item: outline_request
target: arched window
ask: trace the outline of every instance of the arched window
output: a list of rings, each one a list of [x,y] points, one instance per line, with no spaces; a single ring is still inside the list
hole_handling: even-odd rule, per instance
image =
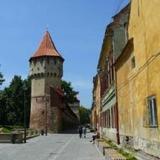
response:
[[[53,75],[53,73],[50,73],[51,78]]]

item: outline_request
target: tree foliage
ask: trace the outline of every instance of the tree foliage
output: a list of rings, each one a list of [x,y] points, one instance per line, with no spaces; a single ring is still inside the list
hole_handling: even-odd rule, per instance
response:
[[[90,115],[91,111],[88,109],[82,106],[80,106],[79,111],[80,118],[80,122],[81,124],[85,124],[90,123]]]
[[[27,125],[29,124],[30,106],[30,89],[31,91],[30,79],[22,80],[20,76],[14,76],[8,88],[7,86],[3,91],[0,92],[0,124],[3,125],[23,125],[24,119],[24,106],[25,104],[27,115]],[[24,90],[24,86],[26,86],[26,90]],[[24,100],[25,97],[25,102]]]
[[[19,76],[15,75],[12,80],[9,86],[5,88],[3,89],[5,90],[0,91],[0,125],[14,125],[23,126],[24,120],[24,104],[26,108],[26,116],[27,126],[29,126],[30,113],[30,109],[31,89],[31,80],[28,78],[24,80]],[[70,82],[62,81],[62,88],[64,92],[64,95],[66,103],[72,103],[76,101],[77,100],[76,95],[77,97],[78,92],[74,91],[73,87],[72,87]],[[2,78],[3,80],[3,75]]]
[[[0,84],[1,86],[4,81],[4,79],[2,73],[0,71]]]
[[[76,90],[75,92],[72,86],[71,87],[71,82],[69,82],[62,80],[61,83],[62,91],[63,89],[64,93],[65,99],[67,103],[74,103],[77,99],[77,97],[76,97],[78,93]]]

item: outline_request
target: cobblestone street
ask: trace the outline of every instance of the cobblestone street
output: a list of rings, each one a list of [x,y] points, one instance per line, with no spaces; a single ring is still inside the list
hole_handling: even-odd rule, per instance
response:
[[[39,137],[28,140],[26,144],[0,144],[0,160],[103,160],[104,158],[98,150],[95,145],[90,142],[91,138],[91,134],[86,137],[88,138],[84,139],[79,139],[78,135],[76,134],[55,134],[51,135],[51,134],[47,136],[39,136]]]

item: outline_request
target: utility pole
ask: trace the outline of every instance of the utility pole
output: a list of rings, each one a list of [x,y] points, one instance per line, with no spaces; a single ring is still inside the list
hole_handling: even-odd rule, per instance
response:
[[[26,90],[26,86],[25,85],[23,86],[24,92],[24,143],[26,143],[26,109],[25,98],[26,100],[25,94]]]
[[[45,117],[46,125],[45,130],[45,134],[47,137],[48,128],[47,124],[48,126],[47,120],[48,122],[47,115],[48,113],[47,112],[48,106],[47,108],[47,103],[48,99],[46,94],[45,97],[45,107],[46,113]]]

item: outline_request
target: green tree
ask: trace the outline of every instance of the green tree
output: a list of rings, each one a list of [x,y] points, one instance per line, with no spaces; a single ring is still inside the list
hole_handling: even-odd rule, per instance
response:
[[[24,96],[23,85],[23,79],[22,81],[21,76],[14,76],[14,77],[11,82],[9,88],[11,96],[9,97],[8,98],[9,108],[10,110],[8,112],[8,122],[11,124],[22,125],[23,119],[23,107],[24,105],[23,100]]]
[[[4,81],[5,81],[1,72],[0,73],[0,84],[1,86]]]
[[[4,95],[4,91],[0,91],[0,125],[5,125],[7,121],[6,105],[7,103],[6,102],[7,98],[5,94]]]
[[[24,98],[25,96],[25,101],[27,122],[27,126],[29,125],[30,107],[30,90],[31,86],[30,80],[29,78],[24,80],[21,79],[21,76],[14,76],[9,86],[4,89],[4,90],[0,92],[0,124],[3,125],[23,125],[24,117]],[[24,90],[24,85],[26,86],[26,90]]]
[[[80,123],[83,124],[91,123],[90,122],[90,113],[91,113],[90,109],[88,109],[82,106],[79,107]]]
[[[65,99],[67,103],[72,103],[76,101],[77,99],[77,97],[76,97],[78,93],[76,90],[75,92],[72,86],[71,87],[71,82],[69,82],[62,80],[61,82],[61,86],[64,92]]]
[[[26,119],[27,127],[29,127],[30,116],[31,102],[31,80],[29,77],[23,81],[23,86],[27,87],[26,88],[25,92],[24,90],[25,95],[25,99],[26,113]]]

